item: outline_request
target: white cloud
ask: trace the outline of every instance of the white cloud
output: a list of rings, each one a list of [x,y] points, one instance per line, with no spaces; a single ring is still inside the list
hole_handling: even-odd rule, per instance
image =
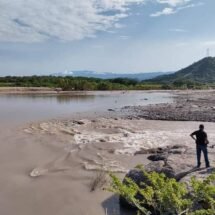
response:
[[[117,22],[121,19],[129,15],[128,14],[129,5],[142,3],[146,0],[60,0],[0,0],[0,41],[15,42],[40,42],[51,38],[55,38],[64,41],[70,41],[82,39],[86,37],[94,37],[96,32],[101,31],[106,31],[112,27],[117,28],[121,26]]]
[[[167,7],[165,8],[161,11],[156,12],[151,14],[150,16],[153,17],[158,17],[164,15],[169,15],[177,13],[182,10],[190,8],[192,8],[204,5],[205,4],[201,2],[195,3],[188,3],[192,1],[193,0],[158,0],[158,3],[164,3],[169,5],[173,7]]]
[[[79,40],[88,37],[95,37],[98,31],[114,32],[114,29],[125,27],[119,23],[120,20],[126,17],[130,14],[129,7],[134,4],[140,4],[149,2],[149,0],[0,0],[0,42],[24,42],[28,43],[37,42],[42,42],[51,39],[55,39],[63,41],[68,41]],[[176,13],[180,10],[190,7],[194,7],[194,4],[190,4],[188,3],[194,0],[150,0],[162,4],[167,5],[164,9],[151,15],[155,17],[163,15],[168,15]]]
[[[151,17],[157,17],[163,15],[168,15],[176,13],[176,12],[177,11],[172,8],[165,8],[161,11],[159,11],[155,13],[151,14]]]
[[[169,29],[170,32],[183,33],[187,32],[187,30],[179,28],[175,28],[173,29]]]
[[[168,4],[170,6],[175,7],[176,6],[185,4],[190,2],[192,0],[157,0],[158,3],[164,4]]]
[[[201,43],[203,46],[212,47],[210,46],[215,46],[215,40],[211,40],[209,41],[205,41]]]
[[[121,35],[119,38],[123,40],[128,40],[130,37],[126,35]]]

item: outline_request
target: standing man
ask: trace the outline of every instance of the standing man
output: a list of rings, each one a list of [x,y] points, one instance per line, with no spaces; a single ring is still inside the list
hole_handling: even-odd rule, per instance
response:
[[[197,160],[197,167],[199,168],[201,165],[201,152],[203,152],[206,166],[207,169],[208,167],[209,169],[210,165],[208,157],[208,153],[207,146],[209,143],[207,136],[207,134],[204,130],[204,125],[201,124],[199,127],[199,130],[198,130],[194,132],[190,135],[196,142],[196,146]]]

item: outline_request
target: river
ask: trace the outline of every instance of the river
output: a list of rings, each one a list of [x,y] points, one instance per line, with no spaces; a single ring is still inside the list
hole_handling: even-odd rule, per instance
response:
[[[103,112],[109,109],[121,108],[121,107],[129,105],[144,105],[171,102],[172,98],[169,93],[155,92],[136,91],[132,91],[126,92],[119,91],[117,92],[80,92],[74,93],[67,95],[55,95],[33,94],[17,95],[19,94],[0,94],[0,119],[2,124],[6,123],[13,124],[36,121],[68,116],[73,115],[77,113]]]

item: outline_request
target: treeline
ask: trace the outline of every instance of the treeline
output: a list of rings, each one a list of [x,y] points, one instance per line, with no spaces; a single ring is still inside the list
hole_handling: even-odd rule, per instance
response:
[[[78,77],[73,77],[69,76],[67,77],[45,76],[26,76],[22,77],[14,76],[8,76],[4,77],[0,77],[0,87],[43,87],[56,88],[60,88],[64,91],[79,90],[153,90],[184,89],[202,89],[215,88],[215,85],[211,85],[198,83],[190,81],[176,81],[172,83],[164,83],[144,81],[140,81],[133,79],[123,78],[109,79],[105,80],[96,78]]]
[[[171,83],[162,84],[162,88],[165,89],[179,89],[183,90],[190,89],[198,90],[199,88],[199,90],[206,89],[215,89],[215,84],[207,83],[201,83],[193,81],[187,80],[177,80],[179,81],[175,81]]]
[[[4,77],[0,77],[0,86],[9,87],[41,87],[60,88],[65,91],[76,90],[140,90],[161,89],[163,85],[157,84],[151,84],[139,82],[139,81],[134,79],[120,78],[104,80],[102,79],[82,77],[73,77],[69,76],[67,77],[45,76],[26,76],[22,77],[12,76],[8,76]]]

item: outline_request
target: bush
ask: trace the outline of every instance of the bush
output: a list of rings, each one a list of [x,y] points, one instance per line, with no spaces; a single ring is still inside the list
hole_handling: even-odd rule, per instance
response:
[[[215,185],[214,187],[215,179],[215,174],[210,175],[209,177],[202,181],[198,180],[194,177],[191,179],[189,191],[185,183],[178,182],[174,179],[167,178],[164,174],[160,174],[155,172],[149,173],[143,170],[142,170],[145,177],[146,177],[146,181],[138,185],[133,181],[129,178],[126,178],[124,183],[117,177],[111,173],[111,178],[112,180],[110,188],[108,190],[123,197],[128,203],[135,206],[138,210],[139,214],[150,215],[150,214],[157,215],[211,215],[215,214]]]

